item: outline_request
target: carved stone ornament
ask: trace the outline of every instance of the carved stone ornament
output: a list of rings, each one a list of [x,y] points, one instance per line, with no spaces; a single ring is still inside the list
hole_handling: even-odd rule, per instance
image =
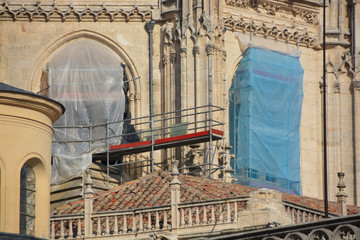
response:
[[[226,5],[239,8],[250,8],[259,13],[260,12],[271,15],[277,15],[282,16],[284,13],[290,16],[294,16],[294,17],[298,16],[300,20],[306,23],[313,24],[318,24],[318,19],[319,13],[313,10],[309,10],[299,7],[291,6],[291,7],[287,4],[281,2],[274,4],[273,2],[265,0],[226,0]]]
[[[209,55],[213,55],[215,52],[215,45],[213,43],[209,43],[208,45],[207,43],[205,50],[208,56]]]
[[[293,233],[287,234],[285,238],[283,239],[286,240],[306,240],[308,239],[306,235],[302,233],[298,232]]]
[[[326,239],[330,240],[331,239],[335,239],[333,238],[333,234],[330,230],[323,228],[319,229],[317,229],[310,232],[309,237],[308,239],[311,240]]]
[[[170,56],[170,61],[173,65],[176,61],[176,58],[177,54],[175,53],[171,53]]]
[[[323,82],[319,82],[319,84],[320,92],[323,93],[324,91],[324,87]],[[326,85],[326,93],[327,91],[327,83]]]
[[[130,21],[130,19],[137,19],[141,21],[145,21],[151,18],[152,13],[151,9],[154,6],[145,6],[141,8],[136,5],[121,6],[112,4],[105,5],[105,3],[99,4],[86,4],[74,5],[73,3],[67,4],[57,4],[55,0],[51,5],[51,3],[38,1],[34,4],[26,4],[8,3],[8,1],[4,1],[0,7],[0,15],[3,19],[7,17],[15,21],[21,19],[27,19],[30,21],[34,20],[47,22],[52,20],[71,21],[81,21],[85,20],[100,21],[110,21],[119,20]]]
[[[162,58],[162,64],[164,65],[168,64],[168,59],[167,55],[163,55]]]
[[[334,93],[340,93],[341,88],[340,87],[340,82],[338,81],[336,81],[333,83]]]
[[[246,31],[250,32],[251,31],[258,35],[261,35],[268,38],[272,38],[278,40],[282,40],[286,42],[290,42],[297,43],[299,40],[299,44],[308,47],[317,47],[317,35],[312,35],[305,29],[301,30],[299,29],[282,26],[278,26],[273,24],[274,23],[269,23],[261,21],[256,22],[249,19],[247,20],[242,17],[236,18],[231,15],[231,16],[224,18],[224,25],[236,31],[246,32]]]
[[[186,47],[182,47],[181,49],[180,47],[180,55],[182,56],[186,56],[187,54],[187,48]]]
[[[134,99],[136,100],[140,100],[141,96],[140,98],[140,93],[138,92],[137,91],[134,95]]]
[[[129,102],[135,101],[134,100],[134,93],[130,93],[129,96]]]
[[[341,225],[337,227],[334,231],[334,235],[335,239],[350,239],[348,240],[356,239],[360,239],[360,231],[358,227],[348,224],[344,224],[346,225]]]
[[[196,54],[200,54],[200,47],[198,46],[194,46],[193,50],[193,54],[196,55]]]
[[[256,9],[258,6],[258,0],[225,0],[226,4],[231,6],[245,8],[249,7],[254,8]]]
[[[359,91],[360,89],[360,80],[359,79],[355,79],[352,81],[352,85],[353,89]]]
[[[272,4],[265,2],[264,2],[262,6],[263,6],[266,11],[267,14],[272,15],[276,15],[276,13],[280,8],[280,6],[278,5]]]

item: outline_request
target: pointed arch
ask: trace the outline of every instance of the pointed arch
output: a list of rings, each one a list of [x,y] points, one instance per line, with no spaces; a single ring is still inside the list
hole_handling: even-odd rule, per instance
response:
[[[119,44],[108,37],[99,33],[88,30],[78,30],[65,35],[60,38],[47,47],[38,59],[33,70],[31,77],[31,81],[29,81],[30,86],[27,88],[34,92],[39,91],[40,82],[43,69],[49,60],[56,51],[65,45],[71,42],[82,38],[86,38],[94,40],[100,43],[105,45],[115,52],[121,59],[126,66],[125,71],[126,77],[129,79],[138,78],[139,74],[136,68],[134,63],[129,55]],[[140,80],[129,81],[129,96],[139,96],[141,89]],[[135,105],[130,107],[135,116],[138,116],[140,112],[140,104],[138,104],[139,97],[134,98]]]

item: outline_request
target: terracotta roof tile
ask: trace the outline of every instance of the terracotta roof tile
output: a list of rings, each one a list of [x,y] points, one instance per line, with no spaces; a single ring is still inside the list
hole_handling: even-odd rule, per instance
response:
[[[170,173],[165,171],[158,171],[122,185],[94,196],[93,208],[95,212],[113,210],[121,210],[138,208],[152,206],[158,206],[170,204],[170,200],[171,196],[170,191],[170,184],[172,177]],[[180,175],[179,178],[181,182],[181,202],[195,202],[205,200],[221,199],[230,197],[245,196],[258,188],[245,186],[238,184],[225,183],[220,181],[185,175]],[[323,201],[318,199],[302,196],[294,195],[283,193],[283,199],[302,206],[313,208],[319,210],[323,210]],[[83,213],[84,205],[84,201],[77,201],[54,209],[51,215],[59,215]],[[360,207],[354,206],[348,206],[348,214],[360,213]],[[336,214],[336,203],[329,201],[329,211]]]

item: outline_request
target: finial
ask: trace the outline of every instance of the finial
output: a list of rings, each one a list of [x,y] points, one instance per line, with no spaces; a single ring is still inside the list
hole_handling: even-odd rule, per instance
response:
[[[92,194],[90,195],[94,194],[94,191],[92,189],[93,182],[91,178],[91,173],[90,169],[88,169],[85,171],[86,175],[84,185],[85,185],[85,189],[84,194]]]
[[[178,167],[179,161],[177,160],[172,160],[172,174],[179,174]]]
[[[336,193],[337,203],[337,210],[338,214],[343,215],[347,215],[347,208],[346,201],[347,195],[344,190],[346,187],[344,180],[344,178],[345,174],[343,172],[339,172],[338,175],[339,181],[337,185],[337,187],[339,190],[337,194]]]

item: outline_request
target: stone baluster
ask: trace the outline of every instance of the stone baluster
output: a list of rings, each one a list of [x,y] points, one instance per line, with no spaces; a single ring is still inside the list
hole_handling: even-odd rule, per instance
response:
[[[219,221],[219,222],[223,222],[224,218],[223,217],[223,209],[222,204],[219,204],[219,219],[218,217]]]
[[[234,221],[235,223],[238,219],[238,215],[237,202],[235,202],[234,205]]]
[[[306,212],[304,211],[302,211],[302,223],[305,223],[306,221],[305,216]]]
[[[71,218],[69,221],[69,237],[67,238],[73,238],[73,221]]]
[[[308,222],[312,221],[311,220],[312,214],[310,213],[308,213]]]
[[[295,211],[292,207],[291,210],[291,220],[293,225],[295,222],[295,216],[294,211]]]
[[[113,231],[114,229],[114,234],[118,234],[119,233],[118,226],[118,217],[116,216],[114,216],[114,226]]]
[[[109,218],[110,217],[106,216],[106,220],[105,233],[106,235],[110,235],[110,229],[109,222]]]
[[[179,172],[177,167],[180,161],[174,160],[173,159],[172,164],[172,173],[173,179],[170,184],[171,188],[171,212],[172,228],[178,228],[179,226],[179,221],[180,217],[179,214],[178,205],[180,202],[180,187],[181,183],[179,179],[178,180]]]
[[[181,217],[180,226],[185,226],[185,217],[184,210],[182,207],[181,212]]]
[[[231,216],[230,205],[231,204],[227,203],[227,219],[226,220],[228,223],[231,222]]]
[[[54,221],[51,221],[51,239],[55,239],[55,225]]]
[[[136,221],[135,214],[133,214],[132,217],[132,232],[135,233],[136,231]]]
[[[192,222],[192,208],[190,207],[188,211],[188,226],[192,226],[193,225]]]
[[[167,211],[165,211],[167,210],[163,211],[164,215],[163,220],[163,228],[166,229],[168,228],[168,222],[167,215]]]
[[[82,233],[81,228],[82,224],[81,226],[81,219],[78,219],[77,234],[77,238],[81,238]]]
[[[203,209],[203,224],[207,224],[208,223],[207,216],[207,208],[204,204]]]
[[[100,217],[98,217],[97,220],[97,236],[100,236],[101,234],[101,224]]]
[[[200,225],[199,209],[197,206],[195,209],[196,218],[195,216],[195,223],[196,225]]]
[[[123,233],[126,234],[128,230],[127,227],[127,218],[125,213],[123,216]]]
[[[338,214],[343,216],[347,215],[347,208],[346,201],[347,195],[344,190],[346,187],[344,180],[344,178],[345,174],[343,172],[339,172],[338,175],[339,181],[337,185],[337,187],[339,190],[337,194],[336,193],[337,203],[337,212]]]
[[[139,215],[139,231],[143,231],[143,216],[141,212]]]
[[[91,217],[93,209],[93,197],[94,193],[92,189],[93,182],[91,178],[91,172],[88,168],[85,172],[85,179],[84,186],[85,184],[84,199],[85,206],[84,209],[84,233],[85,237],[90,237],[92,234],[92,221]]]
[[[211,224],[215,223],[215,214],[214,205],[212,205],[211,208],[211,218],[210,223],[213,223]]]
[[[60,237],[62,240],[65,236],[64,231],[64,222],[65,221],[61,220],[60,225]]]
[[[155,225],[155,229],[160,229],[159,218],[159,214],[157,210],[156,212]]]
[[[147,230],[151,230],[152,229],[151,220],[151,215],[149,211],[148,213],[148,221]]]
[[[298,210],[300,209],[296,210],[296,222],[297,224],[300,223],[300,210]]]

